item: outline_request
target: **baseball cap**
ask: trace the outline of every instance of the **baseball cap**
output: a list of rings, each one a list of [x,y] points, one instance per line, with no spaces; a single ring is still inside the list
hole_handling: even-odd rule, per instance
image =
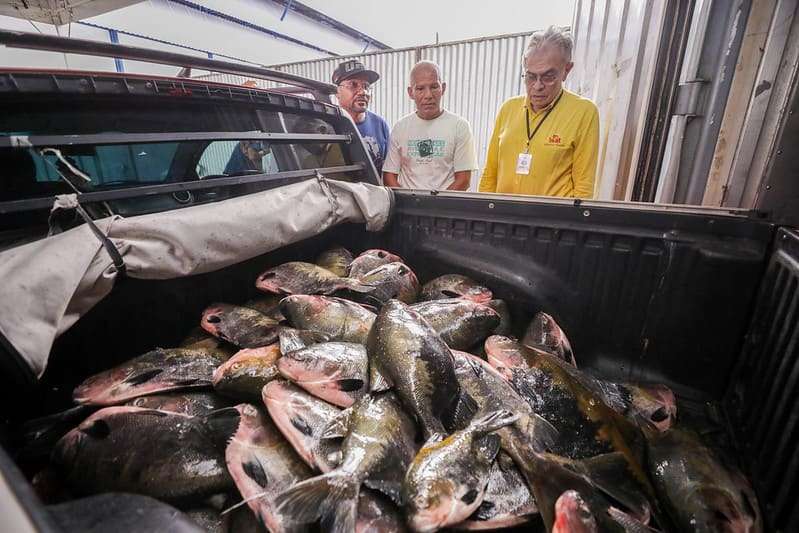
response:
[[[381,77],[376,72],[366,69],[363,63],[357,60],[349,60],[339,64],[333,73],[332,78],[333,83],[337,85],[347,79],[359,74],[365,74],[370,84],[376,82]]]

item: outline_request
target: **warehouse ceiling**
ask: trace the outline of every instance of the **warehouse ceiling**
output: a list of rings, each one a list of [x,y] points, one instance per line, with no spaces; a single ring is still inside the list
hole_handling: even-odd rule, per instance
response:
[[[143,0],[1,0],[0,5],[0,15],[8,16],[55,25],[61,25],[95,16],[141,2]]]

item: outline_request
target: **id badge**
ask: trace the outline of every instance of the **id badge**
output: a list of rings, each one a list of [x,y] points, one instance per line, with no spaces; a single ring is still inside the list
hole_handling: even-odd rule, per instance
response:
[[[529,153],[520,153],[517,158],[516,173],[522,175],[528,175],[530,171],[532,163],[532,155]]]

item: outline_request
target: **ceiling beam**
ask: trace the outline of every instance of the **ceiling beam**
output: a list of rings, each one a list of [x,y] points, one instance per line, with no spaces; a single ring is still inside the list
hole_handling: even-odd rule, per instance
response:
[[[393,48],[368,35],[321,12],[296,0],[269,0],[275,3],[284,6],[285,10],[290,10],[321,24],[326,25],[339,32],[347,35],[356,39],[365,41],[369,45],[381,50],[388,50]]]

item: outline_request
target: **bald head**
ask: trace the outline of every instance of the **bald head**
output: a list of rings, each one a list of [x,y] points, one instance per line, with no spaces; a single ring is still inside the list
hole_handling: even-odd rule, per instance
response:
[[[424,60],[419,62],[410,70],[410,86],[412,87],[420,75],[432,75],[439,81],[441,81],[441,71],[439,66],[435,62]]]
[[[408,95],[415,102],[418,116],[425,120],[431,120],[440,116],[443,111],[441,107],[441,99],[446,89],[446,83],[442,82],[440,68],[436,63],[429,61],[419,61],[412,69],[410,73],[410,81],[408,89]]]

